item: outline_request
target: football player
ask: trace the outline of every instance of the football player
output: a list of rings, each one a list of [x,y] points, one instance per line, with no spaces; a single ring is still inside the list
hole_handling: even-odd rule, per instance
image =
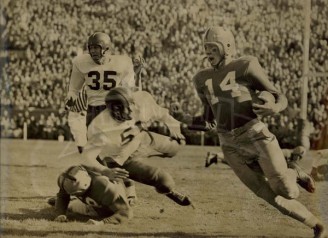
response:
[[[68,112],[68,124],[70,128],[71,134],[73,135],[75,143],[78,149],[79,153],[83,153],[83,148],[85,145],[87,141],[87,130],[86,123],[87,101],[87,96],[86,92],[85,87],[85,85],[79,93],[78,97],[73,106],[67,108],[66,112]]]
[[[91,218],[86,222],[89,224],[120,224],[127,220],[132,218],[133,214],[131,207],[129,205],[124,185],[122,181],[115,182],[114,180],[109,180],[108,177],[95,173],[82,166],[72,166],[58,176],[58,185],[60,189],[54,202],[54,204],[48,203],[55,206],[57,215],[54,221],[63,222],[68,222],[67,213],[68,210],[72,212],[90,216]],[[73,200],[71,203],[71,196],[77,197],[80,200]]]
[[[234,36],[231,31],[222,27],[212,27],[205,32],[203,43],[207,58],[211,66],[196,73],[193,80],[197,93],[204,106],[204,113],[200,116],[193,117],[180,111],[173,111],[172,115],[177,119],[189,125],[207,130],[215,121],[224,157],[230,166],[242,182],[259,197],[263,199],[283,213],[301,222],[314,230],[315,237],[322,237],[326,230],[320,220],[316,217],[303,205],[296,200],[299,194],[297,183],[298,177],[302,175],[297,170],[288,168],[285,158],[276,138],[257,117],[257,115],[263,116],[278,113],[285,109],[287,105],[287,98],[279,92],[269,80],[267,75],[261,67],[257,58],[252,56],[247,56],[235,58],[236,53]],[[275,101],[262,104],[252,104],[252,96],[258,91],[267,91],[275,96]],[[250,166],[254,161],[258,163],[262,171],[261,175]],[[311,193],[315,190],[310,180],[306,185],[300,183]]]
[[[111,41],[109,36],[102,32],[96,32],[88,37],[87,47],[89,54],[81,54],[73,59],[73,68],[72,68],[67,99],[66,98],[68,107],[72,106],[77,98],[84,84],[86,85],[86,90],[88,99],[87,120],[86,122],[88,126],[93,118],[106,107],[104,104],[104,99],[108,91],[112,88],[119,86],[129,87],[131,88],[135,87],[134,70],[131,58],[124,55],[111,55]]]
[[[174,141],[176,144],[183,143],[185,139],[180,130],[180,123],[170,116],[167,109],[160,107],[149,93],[144,91],[139,91],[133,92],[129,89],[124,87],[117,87],[110,90],[105,99],[107,109],[101,112],[91,123],[88,128],[88,142],[82,155],[84,159],[82,163],[91,169],[100,172],[106,172],[107,168],[96,161],[96,157],[110,168],[117,167],[125,169],[129,172],[129,178],[138,182],[155,187],[158,192],[164,194],[177,203],[182,206],[192,205],[190,199],[186,196],[175,191],[175,183],[171,175],[165,171],[161,169],[147,164],[141,160],[137,150],[144,145],[159,149],[162,145],[160,138],[154,139],[154,135],[161,136],[148,131],[147,126],[155,120],[166,124],[170,132],[170,138],[165,136],[161,137],[164,141],[168,139]]]

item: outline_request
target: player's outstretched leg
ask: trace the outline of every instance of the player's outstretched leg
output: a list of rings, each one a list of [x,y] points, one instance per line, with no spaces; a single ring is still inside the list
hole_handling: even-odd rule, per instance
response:
[[[172,191],[168,193],[167,192],[166,196],[178,204],[182,206],[187,206],[192,205],[190,206],[194,207],[193,203],[192,203],[190,198],[187,196],[176,191]]]
[[[178,204],[182,206],[189,206],[189,205],[193,206],[191,201],[189,197],[180,193],[175,190],[175,184],[174,180],[171,175],[167,172],[159,168],[146,164],[139,160],[129,160],[124,164],[123,168],[129,172],[129,178],[135,181],[152,186],[156,189],[156,191],[167,196],[169,198]]]

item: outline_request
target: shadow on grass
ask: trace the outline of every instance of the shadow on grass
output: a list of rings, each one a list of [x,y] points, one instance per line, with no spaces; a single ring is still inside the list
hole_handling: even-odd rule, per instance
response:
[[[56,217],[58,214],[55,213],[55,211],[54,207],[48,207],[40,209],[36,209],[22,208],[18,210],[22,213],[2,213],[1,216],[2,219],[21,221],[29,219],[36,220],[44,220],[53,221]],[[73,221],[80,222],[86,222],[89,218],[89,217],[78,214],[76,214],[68,212],[68,214],[67,215],[70,221],[75,222]]]
[[[43,164],[34,164],[30,165],[22,164],[5,164],[1,163],[0,166],[3,167],[24,167],[22,168],[37,167],[44,168],[48,167],[47,165]]]
[[[240,237],[242,236],[237,236],[222,234],[218,233],[214,235],[208,235],[205,233],[198,232],[200,233],[170,232],[136,232],[104,231],[83,231],[73,230],[69,231],[53,230],[39,230],[31,229],[27,226],[23,228],[10,228],[2,227],[1,231],[1,235],[5,236],[6,235],[16,237],[43,237],[47,236],[56,237],[68,237],[66,236],[76,237],[88,235],[88,236],[125,237],[156,237],[185,238],[189,237],[194,238],[200,238],[223,237]],[[9,213],[5,213],[1,214],[1,218],[4,219],[19,221],[30,220],[44,220],[49,222],[53,221],[56,216],[54,208],[50,206],[42,209],[35,209],[23,208],[19,209],[20,214]],[[85,223],[90,217],[80,215],[78,214],[68,213],[68,217],[71,222],[80,222]],[[108,225],[109,229],[113,225]]]
[[[48,196],[30,196],[22,197],[10,196],[6,197],[4,196],[2,197],[1,195],[0,199],[3,200],[11,201],[26,200],[41,199],[46,200],[46,199],[50,197]]]
[[[14,229],[16,228],[8,229],[4,228],[2,231],[2,235],[13,235],[16,237],[22,236],[27,237],[43,237],[51,235],[51,236],[58,235],[58,237],[69,236],[75,237],[87,235],[92,237],[92,235],[112,237],[138,237],[142,236],[147,237],[157,237],[184,238],[188,237],[193,238],[202,238],[223,237],[244,237],[242,236],[233,236],[229,235],[229,236],[221,234],[212,235],[200,234],[191,233],[177,232],[160,232],[156,233],[152,232],[147,233],[143,232],[137,233],[139,232],[116,232],[94,231],[42,231],[22,229]]]

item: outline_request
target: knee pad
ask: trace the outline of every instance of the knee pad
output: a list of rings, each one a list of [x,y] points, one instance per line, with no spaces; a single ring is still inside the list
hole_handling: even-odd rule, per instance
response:
[[[150,142],[150,147],[154,150],[163,154],[163,157],[171,157],[175,156],[178,152],[181,146],[181,145],[178,141],[167,136],[162,135],[154,133],[149,133],[149,135],[152,140],[151,144]]]
[[[290,171],[290,169],[289,168],[288,170],[284,175],[278,176],[274,178],[269,179],[268,181],[272,189],[276,194],[281,196],[287,199],[294,199],[298,197],[300,192],[296,182],[296,174],[291,173],[294,171]]]

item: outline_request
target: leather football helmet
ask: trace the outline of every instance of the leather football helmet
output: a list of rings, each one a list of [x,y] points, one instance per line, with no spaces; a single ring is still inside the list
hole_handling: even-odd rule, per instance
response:
[[[130,89],[123,87],[115,87],[109,91],[105,98],[105,102],[107,107],[109,110],[112,117],[116,120],[120,122],[123,122],[132,119],[131,114],[131,110],[130,105],[134,103],[132,95],[132,91]]]
[[[104,56],[105,52],[110,49],[111,45],[111,41],[110,37],[106,34],[102,32],[96,32],[89,36],[87,44],[88,51],[93,59],[96,63],[99,63],[100,59]],[[101,49],[101,58],[95,57],[91,54],[90,49],[91,46],[99,46]]]
[[[224,57],[226,58],[230,58],[234,57],[236,53],[235,40],[233,35],[231,31],[222,27],[212,27],[207,29],[204,35],[203,41],[203,45],[204,45],[209,43],[218,45],[218,47],[222,46],[224,53]]]
[[[59,176],[57,181],[59,187],[67,192],[68,194],[73,195],[82,195],[90,186],[91,182],[91,178],[87,171],[84,167],[80,166],[72,166],[67,170]]]

